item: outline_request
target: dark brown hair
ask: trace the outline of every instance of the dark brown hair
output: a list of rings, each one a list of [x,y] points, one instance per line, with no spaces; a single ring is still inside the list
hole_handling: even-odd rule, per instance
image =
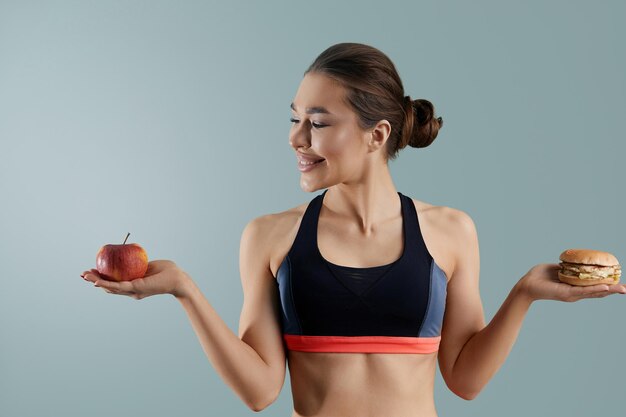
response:
[[[412,100],[409,95],[405,96],[402,82],[392,61],[382,52],[374,47],[358,43],[338,43],[324,50],[307,69],[304,75],[310,72],[323,74],[332,78],[345,87],[347,91],[346,100],[358,115],[359,125],[364,130],[371,129],[379,121],[385,119],[391,124],[390,135],[386,143],[386,155],[388,159],[395,159],[399,150],[407,145],[418,148],[426,147],[433,142],[443,124],[442,117],[435,118],[434,107],[430,101],[423,99]]]

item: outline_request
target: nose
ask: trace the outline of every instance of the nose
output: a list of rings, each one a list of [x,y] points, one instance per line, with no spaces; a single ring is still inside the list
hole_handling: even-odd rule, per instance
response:
[[[302,147],[306,148],[310,147],[310,142],[311,138],[310,131],[305,127],[306,123],[302,121],[298,123],[294,123],[291,129],[289,136],[289,143],[292,148],[297,150],[297,149]]]

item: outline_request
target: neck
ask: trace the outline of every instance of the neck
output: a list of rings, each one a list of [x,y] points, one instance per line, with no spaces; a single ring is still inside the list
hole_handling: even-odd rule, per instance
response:
[[[400,200],[386,163],[380,170],[357,182],[343,182],[330,187],[324,198],[324,207],[336,216],[347,222],[356,224],[361,232],[366,236],[374,233],[379,226],[402,215]]]

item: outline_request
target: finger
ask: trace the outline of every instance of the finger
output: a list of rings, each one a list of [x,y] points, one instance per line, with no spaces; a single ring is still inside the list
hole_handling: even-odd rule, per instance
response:
[[[611,284],[613,285],[605,284],[595,284],[597,285],[579,286],[572,286],[573,290],[580,294],[584,294],[589,293],[600,291],[607,291],[613,293],[626,293],[626,285],[620,284]]]
[[[608,291],[601,291],[603,292],[599,292],[588,294],[581,298],[602,298],[612,294],[614,294]]]
[[[615,284],[609,286],[609,291],[610,291],[614,293],[619,293],[623,294],[626,293],[626,286],[625,286],[622,284]]]
[[[83,276],[83,279],[89,282],[93,283],[99,279],[100,278],[89,271],[86,271]]]
[[[104,279],[100,273],[95,269],[92,269],[85,271],[80,275],[86,280],[92,282],[94,282],[99,279]]]
[[[93,268],[88,271],[98,277],[103,277],[102,275],[97,269]]]
[[[94,284],[94,286],[103,288],[106,292],[115,294],[135,297],[136,293],[131,282],[127,281],[118,282],[106,280],[97,280]]]
[[[95,287],[99,287],[113,291],[120,291],[121,289],[120,283],[113,281],[103,279],[99,279],[95,278],[93,282]]]
[[[581,299],[590,298],[601,298],[614,294],[622,294],[624,293],[613,291],[600,291],[598,292],[589,293],[582,295],[578,296],[575,301],[577,301]]]
[[[96,281],[93,286],[100,288],[107,293],[111,294],[120,295],[129,295],[118,289],[114,288],[110,285],[110,282]]]
[[[576,295],[585,296],[588,294],[600,292],[609,292],[609,286],[605,284],[596,284],[598,285],[580,286],[571,286],[572,290]]]

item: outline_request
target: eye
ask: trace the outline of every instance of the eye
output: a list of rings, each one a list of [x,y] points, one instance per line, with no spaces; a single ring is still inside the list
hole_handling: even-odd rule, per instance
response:
[[[315,122],[311,122],[312,126],[317,129],[323,128],[324,127],[328,125],[313,123]],[[295,123],[299,123],[299,120],[292,118],[290,118],[290,122]]]

